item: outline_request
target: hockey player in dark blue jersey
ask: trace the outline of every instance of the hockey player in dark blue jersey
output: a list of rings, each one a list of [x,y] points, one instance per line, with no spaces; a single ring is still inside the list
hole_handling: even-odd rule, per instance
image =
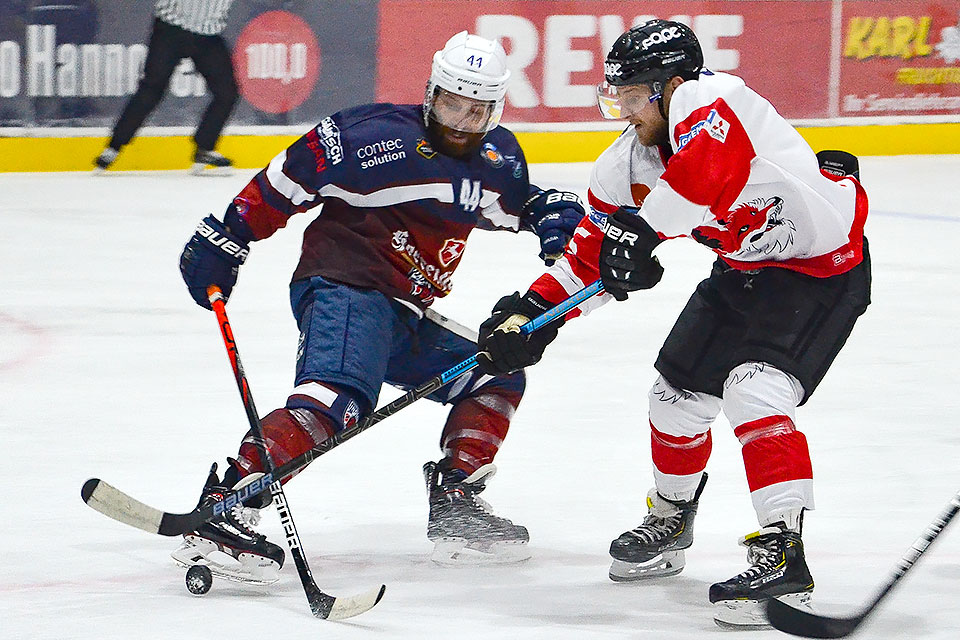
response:
[[[410,389],[476,353],[476,334],[429,310],[430,302],[451,292],[451,279],[472,230],[534,231],[540,238],[541,257],[549,264],[560,255],[584,212],[575,194],[530,186],[524,155],[513,134],[499,125],[510,73],[500,44],[461,31],[435,54],[423,105],[370,104],[347,109],[326,118],[271,161],[230,203],[222,222],[208,215],[185,247],[180,260],[181,273],[196,303],[209,308],[206,287],[217,284],[228,297],[252,242],[268,238],[297,213],[322,205],[321,213],[305,230],[301,256],[290,286],[291,304],[301,332],[294,387],[285,405],[262,418],[264,436],[274,465],[281,465],[350,426],[374,409],[382,383]],[[484,562],[527,559],[527,529],[493,514],[477,496],[495,471],[493,463],[525,388],[523,371],[497,376],[473,373],[428,397],[452,406],[441,436],[442,460],[423,465],[429,494],[428,538],[436,543],[432,559],[445,564],[471,558]],[[207,563],[224,576],[263,582],[275,581],[284,553],[253,530],[245,515],[250,509],[233,511],[188,536],[173,557],[184,565]],[[223,478],[212,472],[200,501],[214,501],[226,489],[244,484],[263,471],[260,452],[248,432],[235,458],[229,458]],[[237,562],[216,562],[224,551]]]

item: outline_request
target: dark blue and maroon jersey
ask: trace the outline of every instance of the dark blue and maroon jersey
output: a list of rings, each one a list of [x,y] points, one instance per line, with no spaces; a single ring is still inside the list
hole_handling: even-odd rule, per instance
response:
[[[486,134],[480,150],[461,160],[434,152],[427,140],[420,105],[371,104],[344,110],[326,118],[271,161],[234,199],[235,210],[247,228],[240,231],[255,241],[266,238],[285,225],[290,216],[323,204],[322,212],[305,230],[300,261],[293,276],[294,280],[317,275],[352,286],[374,289],[422,309],[451,291],[451,277],[473,228],[519,230],[524,202],[531,192],[525,158],[513,134],[501,126]]]

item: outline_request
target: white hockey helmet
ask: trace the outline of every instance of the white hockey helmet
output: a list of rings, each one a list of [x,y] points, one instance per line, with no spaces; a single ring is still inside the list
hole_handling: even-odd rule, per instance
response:
[[[478,132],[486,132],[496,127],[502,114],[510,71],[506,67],[506,54],[499,42],[487,39],[462,31],[449,39],[442,50],[436,52],[433,57],[431,75],[426,89],[423,107],[425,125],[429,125],[430,116],[438,88],[456,95],[490,104],[489,115],[477,126],[471,126]]]

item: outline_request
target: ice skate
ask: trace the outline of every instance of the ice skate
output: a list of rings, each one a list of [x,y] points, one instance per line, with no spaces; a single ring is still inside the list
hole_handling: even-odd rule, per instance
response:
[[[698,506],[698,501],[707,480],[707,476],[704,472],[692,501],[670,501],[659,495],[654,487],[647,496],[648,515],[639,526],[622,534],[611,543],[609,554],[614,558],[609,571],[610,580],[621,582],[677,575],[685,566],[685,550],[693,544],[693,525]]]
[[[787,529],[783,523],[777,523],[745,536],[739,543],[747,547],[747,558],[751,566],[748,570],[726,581],[710,585],[709,598],[714,605],[714,620],[720,627],[735,629],[761,629],[770,628],[764,609],[764,601],[770,598],[776,598],[796,608],[808,607],[814,587],[814,583],[805,561],[802,542],[800,534]]]
[[[427,462],[423,468],[429,499],[429,514],[427,538],[436,544],[430,560],[443,565],[490,564],[518,562],[530,558],[528,546],[529,536],[526,528],[493,514],[488,504],[477,496],[485,487],[485,483],[497,471],[493,464],[484,465],[469,476],[458,470],[442,471],[437,463]]]
[[[191,173],[195,175],[212,175],[223,176],[232,175],[232,161],[215,151],[202,150],[198,149],[194,156],[194,163],[191,169]]]
[[[111,166],[120,152],[110,147],[107,147],[100,153],[94,161],[95,167],[93,171],[94,175],[102,175]]]
[[[259,509],[238,504],[225,513],[202,525],[195,531],[185,534],[183,544],[170,555],[180,566],[207,565],[214,576],[238,582],[258,584],[270,584],[276,582],[285,557],[283,549],[271,543],[253,529],[259,521]],[[222,499],[225,492],[241,488],[257,479],[261,474],[248,475],[231,488],[222,484],[216,472],[217,465],[213,464],[198,506],[207,506]]]

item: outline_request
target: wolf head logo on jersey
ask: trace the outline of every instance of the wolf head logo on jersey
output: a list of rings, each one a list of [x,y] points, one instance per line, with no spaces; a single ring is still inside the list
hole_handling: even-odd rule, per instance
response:
[[[795,227],[792,222],[782,219],[783,199],[775,196],[770,198],[758,198],[739,205],[725,216],[717,220],[719,228],[705,225],[695,228],[692,233],[693,239],[727,256],[739,252],[759,254],[769,254],[781,251],[793,244]]]

